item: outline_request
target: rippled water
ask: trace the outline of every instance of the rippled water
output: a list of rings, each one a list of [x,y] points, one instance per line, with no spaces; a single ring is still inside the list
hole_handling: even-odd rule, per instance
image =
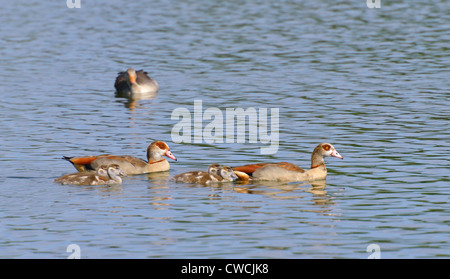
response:
[[[0,258],[66,258],[68,244],[78,244],[82,258],[366,258],[372,254],[366,250],[371,243],[379,246],[382,258],[449,258],[450,181],[448,153],[450,144],[449,115],[449,71],[450,9],[448,1],[383,1],[380,9],[368,9],[364,1],[151,1],[82,1],[81,9],[68,9],[63,1],[12,1],[0,10],[0,74],[1,78],[0,175]],[[261,143],[172,143],[171,129],[178,122],[170,119],[173,109],[184,107],[192,111],[194,100],[202,100],[203,108],[280,108],[280,147],[275,155],[260,155]],[[308,169],[311,150],[320,142],[331,142],[345,159],[327,158],[328,175],[326,184],[268,183],[206,187],[171,182],[169,177],[181,172],[206,168],[212,161],[231,165],[262,161],[292,161]],[[146,146],[155,139],[167,141],[177,158],[170,172],[127,177],[121,186],[105,187],[62,186],[52,182],[54,178],[76,170],[60,157],[104,153],[129,154],[144,158]],[[158,98],[133,101],[115,97],[113,85],[116,73],[130,67],[143,68],[160,83]]]

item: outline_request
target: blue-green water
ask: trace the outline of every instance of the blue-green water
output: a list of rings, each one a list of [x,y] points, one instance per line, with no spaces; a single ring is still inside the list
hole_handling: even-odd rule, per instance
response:
[[[381,1],[381,9],[369,9],[364,1],[132,1],[82,1],[81,9],[68,9],[64,1],[15,1],[3,6],[0,12],[0,95],[0,147],[0,258],[66,258],[68,244],[79,245],[81,258],[367,258],[372,254],[366,251],[369,244],[378,244],[382,258],[449,258],[450,180],[448,155],[450,150],[449,79],[450,4],[446,1]],[[280,147],[275,155],[261,155],[261,143],[172,143],[171,131],[177,121],[170,119],[174,110],[183,106],[193,112],[194,100],[202,100],[203,108],[279,108]],[[170,182],[170,177],[184,171],[204,169],[213,161],[230,165],[263,161],[290,161],[308,169],[311,151],[319,142],[331,142],[345,159],[327,158],[328,177],[325,185],[269,183],[207,187]],[[60,157],[103,153],[128,154],[144,158],[147,145],[155,139],[167,141],[177,159],[170,172],[127,177],[121,186],[64,186],[53,183],[53,178],[76,170]],[[113,85],[116,73],[129,67],[146,69],[161,85],[157,98],[133,102],[115,97]]]

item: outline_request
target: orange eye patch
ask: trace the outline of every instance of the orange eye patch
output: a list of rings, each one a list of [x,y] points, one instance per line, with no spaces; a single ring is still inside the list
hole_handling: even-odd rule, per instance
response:
[[[324,145],[323,148],[324,150],[329,151],[331,148],[331,146],[329,145]]]
[[[160,149],[164,150],[169,149],[167,145],[165,143],[161,142],[157,142],[156,144]]]

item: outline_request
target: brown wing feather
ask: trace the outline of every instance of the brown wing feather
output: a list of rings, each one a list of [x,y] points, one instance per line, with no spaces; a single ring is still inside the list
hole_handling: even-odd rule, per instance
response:
[[[93,162],[101,158],[106,158],[115,157],[117,156],[107,154],[104,154],[96,156],[76,157],[67,157],[65,156],[62,158],[72,163],[76,169],[80,172],[91,170],[95,170],[95,169],[92,165]]]
[[[305,170],[298,166],[294,164],[286,162],[282,162],[275,164],[278,166],[286,169],[290,171],[294,171],[303,173]]]
[[[90,164],[98,158],[98,156],[77,157],[68,157],[64,156],[63,159],[68,161],[73,164],[74,167],[80,172],[86,171],[89,170],[93,170],[93,168],[91,168]]]
[[[272,165],[276,165],[280,167],[284,168],[290,171],[305,172],[305,170],[298,166],[294,164],[287,162],[279,162],[277,163],[261,163],[244,165],[244,166],[233,167],[233,170],[241,172],[243,172],[250,175],[257,169],[265,166]]]
[[[75,157],[70,159],[69,161],[74,164],[81,165],[88,165],[98,158],[97,156],[91,156],[89,157]]]
[[[252,174],[255,170],[259,168],[269,164],[270,163],[259,163],[255,164],[250,164],[241,166],[233,167],[233,170],[246,173],[248,174]]]

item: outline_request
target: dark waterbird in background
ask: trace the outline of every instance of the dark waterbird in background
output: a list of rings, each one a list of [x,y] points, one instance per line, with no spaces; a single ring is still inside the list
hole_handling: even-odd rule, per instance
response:
[[[137,95],[156,95],[158,91],[159,86],[156,80],[148,76],[148,73],[141,70],[136,71],[130,67],[127,71],[119,72],[114,85],[118,96],[131,98]]]

